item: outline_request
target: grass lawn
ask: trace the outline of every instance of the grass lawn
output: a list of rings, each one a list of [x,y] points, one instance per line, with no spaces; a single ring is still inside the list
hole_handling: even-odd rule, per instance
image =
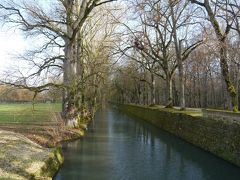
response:
[[[17,104],[11,103],[13,104],[0,104],[0,124],[3,123],[21,123],[34,122],[39,123],[49,121],[51,121],[52,114],[56,112],[60,112],[61,108],[61,104],[59,103],[49,104],[51,103],[40,103],[35,105],[35,109],[33,112],[31,103],[21,104]]]
[[[65,126],[63,121],[60,115],[61,105],[60,103],[51,104],[45,103],[35,104],[35,109],[33,112],[31,103],[27,104],[0,104],[0,129],[11,131],[22,134],[41,145],[51,147],[55,145],[59,142],[63,140],[71,139],[78,136],[82,135],[83,131],[76,129],[71,129]]]

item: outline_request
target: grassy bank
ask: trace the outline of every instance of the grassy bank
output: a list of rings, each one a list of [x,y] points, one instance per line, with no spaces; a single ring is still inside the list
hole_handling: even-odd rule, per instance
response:
[[[83,131],[78,129],[72,129],[65,127],[64,123],[60,116],[61,104],[57,103],[50,104],[46,103],[36,104],[33,112],[32,106],[29,102],[29,104],[0,104],[0,129],[11,131],[22,134],[32,140],[45,147],[53,147],[61,141],[76,138],[83,135]]]
[[[24,136],[18,133],[9,132],[9,131],[0,130],[0,137],[1,135],[0,144],[0,179],[16,179],[20,180],[29,179],[50,179],[56,172],[63,162],[63,158],[62,156],[61,149],[57,148],[45,148],[35,143]]]
[[[1,136],[0,143],[0,177],[6,179],[50,179],[58,169],[63,162],[63,158],[60,152],[62,149],[56,148],[61,141],[70,140],[81,137],[83,135],[84,131],[80,129],[74,129],[66,127],[60,115],[61,105],[57,103],[53,104],[36,104],[33,111],[32,106],[29,102],[29,104],[0,104],[0,132]]]

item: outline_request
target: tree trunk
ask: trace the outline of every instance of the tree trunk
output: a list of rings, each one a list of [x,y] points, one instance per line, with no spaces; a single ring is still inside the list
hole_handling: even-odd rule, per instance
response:
[[[69,91],[70,81],[70,73],[69,75],[70,69],[70,60],[72,56],[71,52],[70,43],[69,41],[66,41],[66,46],[64,50],[65,54],[65,58],[66,57],[64,62],[63,69],[63,81],[64,87],[65,87],[63,91],[62,104],[62,114],[64,119],[66,119],[68,106]]]
[[[149,105],[155,105],[156,104],[156,100],[155,96],[156,92],[155,94],[156,89],[156,85],[155,78],[153,73],[151,73],[151,88],[150,86],[151,92],[151,104]]]
[[[82,45],[80,33],[77,40],[77,55],[76,55],[77,57],[76,62],[77,60],[76,69],[77,67],[76,72],[77,82],[77,86],[76,103],[75,101],[78,110],[80,110],[82,105],[83,105],[83,101],[84,102],[82,98],[85,96],[83,96],[84,90],[83,82],[84,74],[84,68],[82,54]]]
[[[211,7],[209,0],[204,0],[204,2],[203,4],[197,3],[199,4],[205,8],[207,12],[211,23],[214,29],[216,35],[218,39],[219,44],[220,62],[222,74],[227,87],[227,91],[231,99],[232,110],[235,112],[239,111],[238,110],[237,99],[237,93],[235,88],[230,78],[229,69],[227,59],[227,50],[226,39],[228,34],[229,34],[231,27],[232,26],[227,25],[225,30],[224,33],[221,30],[220,25],[216,18],[215,14]],[[197,2],[192,0],[193,4]]]
[[[179,73],[179,82],[180,100],[180,108],[181,110],[185,110],[185,100],[184,83],[183,64],[182,59],[182,48],[181,41],[178,40],[177,31],[177,23],[175,17],[173,1],[171,0],[170,1],[171,15],[173,27],[173,35],[175,47],[177,62]]]
[[[210,88],[211,96],[211,104],[210,102],[211,106],[215,107],[219,105],[217,104],[216,99],[216,95],[214,83],[214,80],[212,76],[212,72],[210,71],[209,70],[210,74],[209,72],[211,88],[210,86],[211,90]]]
[[[208,104],[208,92],[210,88],[209,86],[208,88],[208,82],[207,84],[208,80],[208,72],[206,71],[204,75],[204,80],[203,84],[204,86],[202,88],[204,93],[203,94],[203,103],[202,103],[204,108],[207,108]]]
[[[238,71],[237,74],[237,88],[238,96],[237,94],[238,104],[238,110],[240,110],[240,65],[238,65],[237,70]]]
[[[180,89],[179,87],[180,93],[180,108],[181,110],[185,110],[186,107],[185,102],[185,93],[184,80],[183,67],[182,58],[178,58],[178,62],[179,78],[179,83]]]
[[[172,76],[168,74],[166,78],[167,90],[167,96],[168,100],[167,98],[167,104],[166,108],[173,108],[173,101],[172,86]]]
[[[197,97],[196,88],[197,90],[196,83],[196,77],[194,74],[193,83],[193,107],[197,107]]]
[[[143,104],[146,105],[147,105],[147,86],[145,81],[143,85],[144,89],[143,92],[144,90],[143,95]]]
[[[77,52],[76,47],[77,45],[75,41],[71,41],[67,40],[65,42],[66,45],[64,50],[66,59],[64,62],[63,70],[64,74],[63,82],[65,89],[63,93],[63,97],[62,108],[63,112],[62,112],[64,120],[68,121],[72,113],[77,110],[76,105],[76,95],[78,91],[77,86],[76,76],[77,64]]]
[[[227,51],[226,46],[225,39],[222,39],[222,42],[220,44],[220,62],[222,74],[227,87],[228,94],[230,95],[232,108],[233,111],[236,112],[238,111],[238,104],[237,93],[235,88],[230,78],[229,67],[228,68],[227,57]]]

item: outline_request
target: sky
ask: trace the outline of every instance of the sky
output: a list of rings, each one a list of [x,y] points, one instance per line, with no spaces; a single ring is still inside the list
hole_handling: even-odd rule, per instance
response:
[[[14,55],[19,54],[25,50],[28,46],[28,42],[24,38],[18,31],[11,29],[4,28],[0,28],[0,71],[4,70],[10,66],[12,66],[10,65],[17,62],[15,61],[14,60]]]
[[[14,60],[14,55],[16,55],[25,52],[23,51],[27,49],[32,46],[31,45],[32,42],[30,40],[26,40],[17,28],[10,28],[6,25],[2,26],[1,21],[0,24],[0,73],[7,68],[8,68],[12,65],[11,64],[17,65],[14,63],[18,62]],[[53,0],[37,0],[38,3],[42,6],[46,8],[50,8],[49,4],[50,4],[54,2]]]

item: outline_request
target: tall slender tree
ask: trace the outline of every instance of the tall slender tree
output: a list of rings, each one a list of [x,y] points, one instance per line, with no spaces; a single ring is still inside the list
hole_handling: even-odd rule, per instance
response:
[[[189,0],[193,3],[198,5],[203,8],[204,8],[208,15],[209,19],[217,37],[218,43],[219,48],[218,49],[220,58],[220,62],[222,74],[227,87],[227,90],[231,98],[231,102],[233,111],[236,112],[238,111],[238,102],[236,88],[235,88],[230,76],[229,69],[228,59],[227,54],[227,45],[226,41],[234,22],[234,18],[229,18],[228,14],[225,17],[226,21],[226,26],[224,30],[221,29],[220,20],[218,20],[218,16],[215,10],[217,6],[216,3],[212,3],[208,0],[204,0],[203,2],[196,0]]]

